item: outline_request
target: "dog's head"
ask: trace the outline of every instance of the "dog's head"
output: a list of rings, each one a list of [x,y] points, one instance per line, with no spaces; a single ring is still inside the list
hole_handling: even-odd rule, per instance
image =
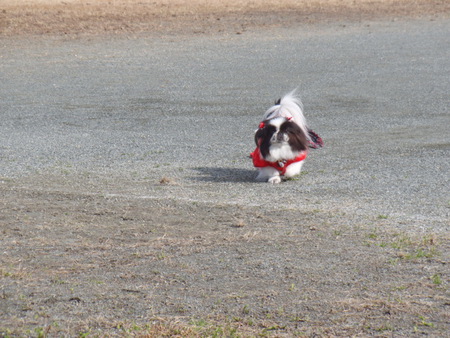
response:
[[[307,150],[308,146],[307,136],[297,124],[291,120],[283,117],[278,117],[273,119],[263,121],[256,132],[255,137],[255,141],[263,158],[268,161],[273,162],[284,160],[289,160],[297,157],[300,152]]]

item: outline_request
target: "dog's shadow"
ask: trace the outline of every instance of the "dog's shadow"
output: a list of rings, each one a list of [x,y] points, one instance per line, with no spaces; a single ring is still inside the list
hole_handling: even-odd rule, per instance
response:
[[[236,168],[210,167],[198,167],[193,169],[201,175],[193,177],[191,178],[196,181],[213,182],[240,182],[242,183],[255,182],[255,178],[256,174],[255,170]]]

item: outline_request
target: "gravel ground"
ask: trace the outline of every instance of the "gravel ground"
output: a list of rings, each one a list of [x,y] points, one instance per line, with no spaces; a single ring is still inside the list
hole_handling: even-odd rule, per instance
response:
[[[64,182],[78,175],[93,176],[87,183],[97,184],[97,174],[114,183],[117,179],[130,179],[130,183],[111,193],[132,193],[140,196],[175,197],[180,199],[266,205],[314,209],[342,210],[374,215],[384,214],[435,223],[434,229],[446,229],[444,220],[448,215],[448,124],[447,73],[442,69],[448,69],[448,21],[417,21],[412,23],[377,23],[275,31],[271,34],[195,38],[187,40],[163,39],[68,41],[57,39],[7,41],[2,50],[3,72],[2,92],[3,118],[1,138],[3,162],[1,175],[5,177],[31,177],[42,172],[65,172]],[[324,137],[326,144],[324,149],[311,152],[300,181],[274,187],[253,184],[254,171],[247,157],[253,146],[253,132],[266,108],[278,97],[295,86],[299,87],[311,127]],[[157,183],[165,176],[173,183],[161,190]],[[261,67],[270,71],[262,75]]]
[[[449,116],[450,22],[447,15],[429,16],[396,20],[323,20],[307,25],[291,23],[288,27],[254,27],[235,34],[234,29],[217,34],[156,34],[104,35],[88,34],[36,36],[27,33],[1,38],[0,209],[1,238],[0,280],[0,334],[21,336],[132,335],[230,336],[235,335],[311,336],[390,335],[411,336],[422,334],[444,336],[450,327],[449,264]],[[265,109],[292,87],[299,87],[310,126],[324,138],[325,148],[311,151],[300,177],[276,186],[254,182],[255,172],[247,156],[253,149],[253,133]]]

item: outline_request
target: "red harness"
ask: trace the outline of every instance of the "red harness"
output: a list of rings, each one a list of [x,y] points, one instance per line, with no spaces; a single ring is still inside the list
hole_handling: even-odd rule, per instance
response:
[[[274,168],[279,171],[281,175],[284,175],[288,166],[291,164],[305,160],[307,156],[307,151],[303,151],[295,158],[291,160],[284,161],[270,162],[263,159],[260,153],[259,147],[256,147],[256,149],[250,155],[253,161],[253,165],[258,168],[266,167],[269,166]]]

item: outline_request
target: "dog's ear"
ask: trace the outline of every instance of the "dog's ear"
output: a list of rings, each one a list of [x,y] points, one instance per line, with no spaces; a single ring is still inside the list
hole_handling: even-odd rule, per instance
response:
[[[255,138],[254,139],[257,146],[261,145],[260,144],[260,139],[263,137],[264,133],[263,128],[259,128],[256,132],[255,134]]]
[[[259,124],[259,127],[255,133],[255,142],[257,146],[260,146],[262,138],[266,135],[267,131],[267,120],[264,121]]]
[[[281,126],[280,131],[283,131],[287,133],[289,137],[289,144],[293,150],[300,151],[304,151],[308,149],[308,141],[306,136],[302,129],[294,122],[288,121]]]
[[[268,123],[268,120],[265,120],[260,126],[260,128],[256,131],[255,136],[255,142],[257,146],[260,150],[260,152],[263,158],[265,158],[269,155],[269,151],[271,143],[270,141],[272,136],[276,131],[276,127],[273,126]]]

